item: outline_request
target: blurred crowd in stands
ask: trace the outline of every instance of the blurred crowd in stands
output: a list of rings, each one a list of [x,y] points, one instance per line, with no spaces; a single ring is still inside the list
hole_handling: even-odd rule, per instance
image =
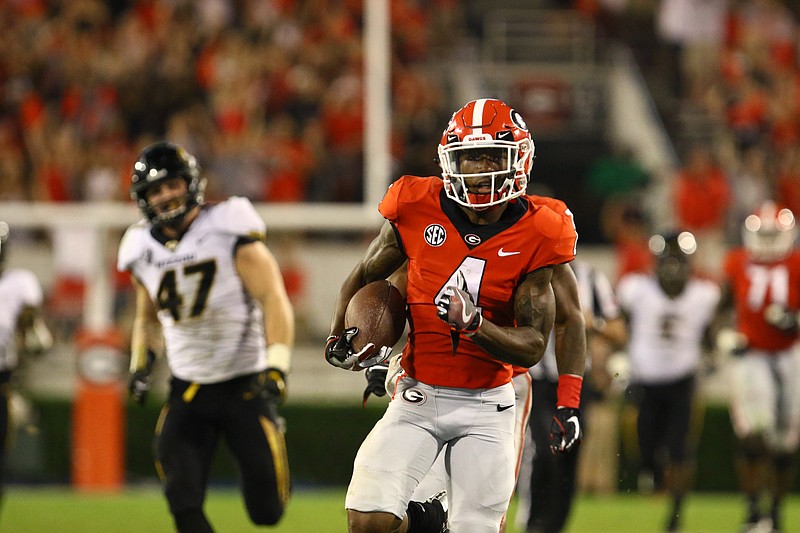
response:
[[[58,202],[126,199],[131,165],[141,147],[163,136],[186,146],[212,175],[210,196],[246,195],[254,201],[359,201],[361,197],[363,113],[363,0],[111,0],[20,0],[0,3],[0,163],[0,201],[25,200]],[[444,37],[459,32],[458,1],[392,0],[391,5],[392,28],[393,158],[405,171],[431,172],[438,134],[452,104],[443,98],[439,77],[414,67],[432,56]]]
[[[362,197],[364,113],[364,0],[16,0],[0,3],[0,200],[59,202],[126,199],[131,165],[142,147],[162,137],[183,144],[197,157],[209,175],[210,200],[241,194],[256,202],[360,201]],[[710,118],[708,131],[689,133],[678,147],[679,162],[669,173],[671,224],[695,232],[708,256],[706,268],[715,273],[720,250],[738,240],[739,222],[764,198],[774,198],[800,215],[800,35],[796,3],[778,0],[538,0],[531,7],[574,10],[597,22],[600,37],[625,41],[643,15],[650,23],[649,38],[672,58],[673,68],[667,86],[677,110],[689,104]],[[404,173],[427,175],[440,173],[434,160],[440,133],[454,106],[452,85],[441,67],[448,57],[464,58],[458,44],[476,37],[476,4],[490,16],[491,2],[474,0],[391,0],[391,122],[392,178]],[[652,183],[661,179],[642,170],[628,147],[620,146],[595,163],[583,181],[603,203],[603,236],[618,247],[618,274],[647,267],[646,236],[657,230],[642,198],[653,193]]]
[[[700,263],[711,274],[717,274],[722,250],[739,241],[740,224],[764,199],[774,199],[800,214],[800,26],[800,3],[778,0],[661,0],[649,3],[651,10],[643,15],[652,18],[653,37],[660,52],[656,56],[661,64],[648,67],[668,70],[662,90],[669,95],[666,101],[654,94],[667,123],[672,123],[689,108],[706,119],[690,123],[696,131],[687,131],[687,125],[672,131],[678,158],[677,167],[669,172],[668,180],[673,226],[694,231],[706,256]],[[620,250],[620,273],[642,267],[649,260],[644,241],[654,228],[648,227],[648,213],[642,211],[642,194],[648,194],[648,179],[637,176],[635,182],[623,180],[628,188],[616,194],[606,221],[606,235]],[[623,40],[635,30],[630,23],[641,18],[630,17],[630,9],[642,9],[640,1],[598,1],[586,12],[594,15],[605,32]],[[617,163],[628,167],[637,163],[617,157]],[[598,181],[590,176],[590,187]]]

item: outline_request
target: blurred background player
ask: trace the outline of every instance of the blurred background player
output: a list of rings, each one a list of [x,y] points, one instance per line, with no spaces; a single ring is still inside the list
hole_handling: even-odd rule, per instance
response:
[[[685,232],[651,236],[649,243],[650,250],[656,259],[656,274],[631,273],[622,277],[617,286],[618,299],[629,326],[630,336],[628,348],[631,368],[631,381],[628,393],[638,409],[637,432],[640,456],[639,475],[641,492],[652,491],[656,477],[660,480],[662,471],[664,487],[672,497],[672,504],[665,528],[666,532],[679,530],[683,500],[691,484],[693,444],[689,442],[690,430],[696,417],[695,398],[698,371],[701,365],[709,329],[712,325],[720,299],[720,289],[716,282],[693,275],[692,257],[698,249],[693,233]],[[666,457],[666,464],[661,464],[660,457]]]
[[[177,530],[183,533],[199,533],[213,531],[203,511],[209,471],[219,439],[223,435],[239,467],[244,500],[250,520],[259,525],[277,524],[290,497],[290,480],[281,419],[276,406],[283,400],[294,340],[293,314],[275,258],[265,244],[265,225],[248,199],[234,196],[219,204],[205,205],[203,199],[204,184],[196,159],[178,145],[161,142],[145,147],[134,167],[130,191],[146,218],[128,229],[119,246],[118,269],[131,271],[137,293],[137,310],[132,332],[130,389],[133,399],[142,404],[150,385],[150,372],[156,352],[164,350],[171,373],[170,392],[156,431],[157,464]]]
[[[13,427],[10,412],[14,385],[12,381],[14,372],[20,363],[19,356],[40,355],[51,348],[53,339],[49,329],[42,318],[43,291],[39,281],[33,273],[27,270],[16,268],[7,268],[9,225],[0,220],[0,303],[0,382],[0,503],[2,503],[6,456]]]
[[[533,160],[534,145],[521,115],[495,98],[472,101],[454,113],[440,140],[439,153],[443,179],[404,176],[392,184],[378,208],[386,219],[379,234],[342,285],[335,305],[325,357],[331,365],[351,369],[377,364],[388,356],[385,348],[368,345],[364,353],[353,353],[351,341],[357,330],[344,330],[344,312],[352,296],[368,282],[387,278],[408,259],[407,300],[411,327],[401,363],[408,376],[397,383],[394,400],[358,451],[346,502],[350,532],[406,530],[406,507],[414,489],[444,448],[449,479],[450,529],[454,532],[498,532],[513,491],[517,459],[514,449],[515,400],[512,382],[513,366],[530,367],[541,359],[555,318],[552,272],[574,258],[577,237],[571,214],[562,202],[548,198],[524,196]],[[552,448],[561,452],[574,447],[580,439],[579,402],[585,360],[585,338],[582,325],[580,336],[559,362],[561,374]]]
[[[530,429],[523,457],[518,486],[519,505],[516,520],[519,527],[529,532],[544,533],[556,533],[562,531],[568,518],[576,490],[576,478],[579,456],[585,452],[590,439],[606,438],[617,439],[617,432],[612,430],[610,435],[604,435],[610,428],[598,428],[598,437],[592,436],[592,431],[587,431],[587,412],[594,409],[591,399],[600,390],[593,385],[593,374],[605,371],[601,365],[597,369],[591,355],[587,360],[587,372],[581,400],[584,441],[580,447],[563,454],[550,454],[550,425],[557,404],[558,374],[556,352],[559,342],[559,328],[555,326],[542,361],[531,368],[533,405],[529,425]],[[589,264],[576,260],[570,264],[574,277],[589,344],[593,335],[600,335],[617,345],[624,343],[626,332],[609,280]],[[557,313],[562,301],[555,284]],[[593,464],[593,468],[602,469],[605,474],[609,474],[603,464]]]
[[[747,513],[743,531],[781,530],[781,505],[794,480],[794,457],[800,437],[800,366],[797,353],[798,329],[798,313],[800,309],[800,253],[794,248],[796,225],[794,213],[768,200],[745,220],[742,229],[743,247],[732,249],[725,258],[723,267],[726,278],[722,306],[734,310],[736,335],[731,352],[734,356],[731,362],[730,409],[732,422],[739,444],[738,470],[741,489],[747,498]],[[764,492],[771,494],[768,511],[761,505]]]

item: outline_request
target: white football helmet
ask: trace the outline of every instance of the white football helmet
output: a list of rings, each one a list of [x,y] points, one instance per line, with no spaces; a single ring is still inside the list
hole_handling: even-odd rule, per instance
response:
[[[778,205],[772,201],[766,201],[752,214],[745,219],[742,230],[743,243],[749,254],[754,260],[762,262],[773,262],[778,261],[788,256],[793,248],[796,234],[794,215],[789,209]]]

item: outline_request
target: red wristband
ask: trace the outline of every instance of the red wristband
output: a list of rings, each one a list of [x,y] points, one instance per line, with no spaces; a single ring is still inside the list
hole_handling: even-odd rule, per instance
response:
[[[580,404],[580,396],[582,387],[583,377],[573,374],[563,374],[559,376],[557,392],[557,407],[579,408]]]

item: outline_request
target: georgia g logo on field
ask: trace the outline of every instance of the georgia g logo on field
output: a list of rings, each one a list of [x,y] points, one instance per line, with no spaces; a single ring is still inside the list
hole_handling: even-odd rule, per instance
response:
[[[424,240],[430,245],[434,247],[439,247],[446,241],[446,230],[441,224],[429,224],[424,231]]]
[[[426,399],[426,395],[421,391],[414,388],[410,388],[403,391],[402,398],[406,401],[413,404],[419,404],[424,403]]]

